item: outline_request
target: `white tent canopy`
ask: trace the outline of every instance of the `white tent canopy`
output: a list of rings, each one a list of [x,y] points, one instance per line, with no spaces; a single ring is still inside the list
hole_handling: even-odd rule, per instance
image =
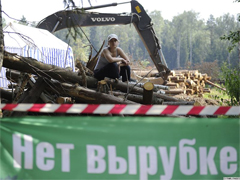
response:
[[[44,63],[49,64],[55,65],[63,68],[67,67],[71,67],[75,71],[74,69],[75,67],[73,54],[72,49],[68,44],[59,39],[48,31],[46,30],[36,28],[22,25],[14,23],[9,23],[4,29],[4,40],[5,50],[9,52],[18,54],[18,55],[26,57],[30,57]],[[0,87],[7,87],[7,81],[5,77],[5,73],[6,69],[3,67],[1,72],[0,83]]]

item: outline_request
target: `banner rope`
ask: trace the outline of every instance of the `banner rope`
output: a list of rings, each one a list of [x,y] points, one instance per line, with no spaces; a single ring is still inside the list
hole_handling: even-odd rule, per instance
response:
[[[111,114],[140,115],[227,115],[240,116],[240,106],[203,106],[181,105],[153,105],[131,104],[27,104],[23,103],[21,104],[1,104],[0,107],[3,110],[26,112],[52,113],[57,113],[80,114]]]

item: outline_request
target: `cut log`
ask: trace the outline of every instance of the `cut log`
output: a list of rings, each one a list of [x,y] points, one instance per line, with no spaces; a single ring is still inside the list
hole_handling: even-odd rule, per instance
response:
[[[203,93],[210,93],[212,91],[208,88],[204,88],[203,91]]]
[[[56,100],[58,104],[72,104],[73,103],[71,97],[58,97]]]
[[[195,82],[193,80],[189,79],[187,79],[185,84],[186,84],[187,87],[193,87],[197,86]]]
[[[155,75],[159,73],[158,70],[152,70],[149,74],[149,71],[138,71],[134,70],[133,72],[137,75],[143,77],[155,77]]]
[[[195,77],[196,79],[198,76],[198,72],[199,74],[198,70],[189,70],[190,75]]]
[[[175,70],[171,70],[169,75],[174,76],[176,75]]]
[[[201,80],[200,84],[204,89],[205,85],[205,81],[203,80]]]
[[[183,78],[179,78],[179,80],[172,81],[172,82],[177,83],[185,82],[184,83],[186,82],[186,77]]]
[[[168,81],[173,82],[179,80],[179,76],[168,76]]]
[[[182,89],[172,89],[168,91],[166,89],[165,93],[168,94],[183,94],[181,93],[185,94],[186,92],[186,90]]]
[[[50,79],[52,78],[58,80],[62,82],[78,83],[83,86],[82,81],[82,77],[80,76],[75,72],[70,71],[60,67],[43,63],[31,58],[27,58],[16,55],[13,55],[7,52],[5,52],[4,57],[3,66],[7,68],[16,70],[29,73],[35,74],[39,76],[43,76]],[[87,76],[87,84],[89,88],[96,88],[97,86],[97,79],[93,78],[94,77]]]
[[[196,79],[193,80],[196,85],[196,86],[200,86],[200,81]]]
[[[180,101],[178,102],[163,102],[163,105],[194,105],[194,101]]]
[[[203,78],[202,74],[200,73],[198,73],[198,77],[197,78],[198,80],[202,80]]]
[[[141,83],[152,82],[153,84],[157,84],[160,85],[164,84],[164,81],[162,77],[156,77],[158,78],[150,77],[144,77],[144,78],[140,76],[136,75],[135,76],[136,80]]]
[[[185,76],[181,73],[180,74],[176,74],[174,75],[180,77],[178,78],[183,78]]]
[[[170,88],[167,90],[175,89],[178,87],[174,86],[167,86]]]
[[[157,85],[163,85],[164,83],[164,81],[162,77],[156,77],[158,78],[153,77],[149,77],[151,78],[148,78],[149,82],[150,82]]]
[[[74,85],[66,83],[61,83],[52,80],[52,82],[57,89],[61,96],[72,97],[74,97],[81,102],[93,104],[135,104],[137,103],[127,100],[125,101],[120,98],[116,97],[112,95],[103,93],[97,92],[93,90],[79,86]],[[48,89],[54,92],[56,92],[56,90],[51,88],[52,87],[48,87]]]
[[[194,94],[194,90],[192,89],[186,89],[186,93],[187,95],[191,95]]]
[[[220,85],[215,84],[212,82],[208,80],[205,80],[205,82],[218,88],[224,91],[226,91],[226,89],[219,86]]]
[[[178,88],[179,86],[179,84],[178,83],[168,82],[167,82],[166,86],[174,86],[172,87]]]
[[[128,88],[126,83],[118,81],[119,80],[116,80],[108,78],[103,79],[105,80],[110,84],[112,84],[112,86],[119,90],[123,92],[127,92],[127,88]],[[153,94],[154,96],[165,100],[172,101],[178,101],[180,100],[175,98],[162,94],[161,94],[154,92]],[[134,85],[130,84],[129,85],[129,92],[132,93],[143,94],[143,88],[135,87]]]
[[[153,91],[156,92],[160,90],[161,89],[165,90],[169,90],[170,88],[168,86],[156,84],[153,83],[154,87]],[[143,88],[144,84],[145,83],[141,83],[129,82],[129,83],[138,87],[139,87]]]
[[[211,77],[209,76],[205,73],[203,74],[202,75],[204,80],[211,80]]]
[[[153,87],[154,89],[153,83],[149,82],[146,82],[143,87],[143,104],[150,104],[152,103],[153,91]]]
[[[125,93],[121,92],[113,92],[113,95],[116,96],[120,97],[124,99],[126,96],[127,95],[127,99],[134,102],[138,103],[143,104],[143,97],[142,95],[130,94]],[[153,97],[152,100],[151,104],[162,104],[163,100],[163,99],[157,97]]]

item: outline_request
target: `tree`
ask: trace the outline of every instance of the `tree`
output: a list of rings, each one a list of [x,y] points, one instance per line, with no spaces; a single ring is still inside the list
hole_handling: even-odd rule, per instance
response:
[[[222,40],[226,40],[230,41],[231,45],[229,47],[229,52],[231,52],[234,48],[235,47],[238,45],[238,49],[239,55],[238,60],[239,58],[239,66],[240,64],[240,30],[236,30],[238,31],[229,31],[231,32],[227,35],[223,35],[221,38]],[[238,15],[238,21],[240,24],[240,15]],[[240,0],[235,0],[235,2],[240,2]]]
[[[0,73],[1,71],[3,60],[4,45],[3,32],[2,16],[2,11],[1,0],[0,3]]]
[[[236,47],[238,44],[238,51],[239,55],[238,60],[238,66],[231,67],[225,63],[222,67],[222,72],[223,76],[222,76],[225,81],[226,89],[227,89],[227,93],[231,98],[231,105],[239,105],[240,101],[240,30],[236,30],[238,31],[229,31],[231,32],[227,35],[223,35],[220,39],[222,40],[226,40],[230,41],[231,45],[229,47],[229,52],[231,52],[235,46]],[[238,22],[240,22],[240,15],[238,15]],[[240,0],[235,0],[235,2],[240,2]]]

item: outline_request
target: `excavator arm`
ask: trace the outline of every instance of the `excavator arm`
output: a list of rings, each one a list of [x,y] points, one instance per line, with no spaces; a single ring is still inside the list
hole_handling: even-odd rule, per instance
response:
[[[159,72],[160,76],[166,79],[170,71],[168,68],[161,49],[160,43],[154,31],[153,26],[151,19],[147,14],[143,7],[139,2],[135,0],[130,0],[132,13],[128,14],[116,14],[102,13],[90,12],[86,10],[118,5],[115,3],[104,5],[87,8],[80,9],[76,8],[72,10],[67,10],[59,11],[47,17],[41,21],[37,26],[39,28],[45,29],[51,32],[54,32],[65,28],[69,28],[77,26],[81,27],[86,26],[96,26],[113,25],[117,25],[121,24],[125,25],[128,24],[133,23],[149,54],[156,67]]]

